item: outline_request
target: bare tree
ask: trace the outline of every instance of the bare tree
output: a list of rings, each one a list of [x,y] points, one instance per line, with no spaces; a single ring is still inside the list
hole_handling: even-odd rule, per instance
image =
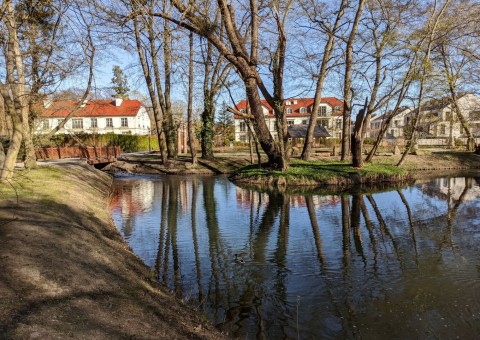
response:
[[[351,125],[352,103],[353,100],[352,95],[352,87],[353,53],[354,44],[363,10],[365,4],[365,0],[359,0],[354,19],[346,42],[345,53],[345,69],[343,85],[343,92],[344,102],[343,115],[342,138],[341,160],[346,160],[346,159],[350,152],[351,134]]]
[[[207,39],[233,66],[245,85],[248,100],[250,104],[253,127],[260,144],[268,158],[268,166],[279,169],[286,169],[288,165],[280,147],[271,134],[265,121],[260,94],[260,91],[272,107],[276,107],[274,98],[267,89],[259,71],[259,45],[260,11],[259,3],[255,0],[251,0],[244,8],[242,3],[238,7],[246,9],[242,12],[242,20],[238,20],[235,9],[235,4],[230,4],[225,0],[217,0],[217,7],[220,12],[221,24],[216,25],[210,14],[212,11],[206,12],[205,8],[201,8],[201,4],[189,2],[185,4],[179,0],[171,0],[180,15],[177,19],[165,11],[153,13],[156,16],[163,17],[180,26],[186,28]],[[219,34],[224,31],[219,26],[223,27],[229,43],[225,43]],[[281,27],[277,27],[277,37],[281,34]],[[272,8],[273,4],[269,3],[267,7]],[[133,12],[129,17],[137,15]],[[283,140],[283,135],[278,139]],[[277,24],[282,21],[276,20]]]
[[[223,55],[215,55],[214,50],[216,49],[211,42],[207,40],[206,48],[203,50],[204,78],[203,86],[204,102],[201,120],[202,120],[201,139],[202,158],[207,159],[213,159],[213,152],[214,136],[215,106],[216,98],[222,88],[225,84],[226,80],[229,75],[231,68],[231,64],[227,62]],[[218,25],[220,21],[220,13],[217,9],[214,20],[215,24]],[[220,31],[219,37],[223,35]],[[223,27],[219,29],[223,32]]]
[[[411,125],[411,132],[408,138],[406,147],[397,165],[398,166],[402,165],[416,138],[416,131],[420,118],[424,97],[425,84],[431,72],[431,54],[434,41],[440,21],[450,2],[450,0],[445,0],[442,6],[438,9],[436,5],[432,7],[425,30],[425,32],[421,37],[419,46],[423,46],[422,50],[423,52],[423,57],[420,61],[420,64],[416,73],[419,80],[418,88],[419,88],[417,104],[418,103],[416,110],[413,113]]]
[[[324,51],[317,78],[314,101],[304,145],[302,152],[301,159],[305,160],[309,160],[312,147],[314,129],[317,123],[318,110],[321,100],[324,83],[327,75],[328,66],[334,50],[336,35],[339,29],[343,15],[344,15],[347,2],[346,0],[341,1],[334,17],[334,21],[329,24],[328,19],[333,13],[327,13],[327,15],[322,15],[322,13],[317,13],[323,9],[318,9],[316,1],[312,0],[301,3],[311,22],[319,26],[319,29],[326,35],[327,39],[324,47]],[[309,11],[313,11],[314,12],[310,15]]]
[[[6,78],[4,82],[0,82],[0,91],[4,101],[5,109],[12,121],[13,131],[0,175],[0,181],[4,181],[12,178],[15,164],[21,145],[24,135],[29,133],[29,130],[24,132],[25,126],[28,126],[28,93],[25,84],[25,76],[22,55],[20,49],[19,37],[17,27],[17,22],[12,1],[6,0],[2,7],[2,20],[7,32],[6,43],[4,50],[6,70]]]

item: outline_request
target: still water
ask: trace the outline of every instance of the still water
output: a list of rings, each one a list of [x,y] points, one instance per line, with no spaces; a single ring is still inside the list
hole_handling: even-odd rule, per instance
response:
[[[223,177],[187,177],[165,176],[120,177],[115,179],[112,213],[117,226],[130,246],[174,293],[206,314],[216,326],[236,337],[277,339],[288,338],[438,339],[471,339],[480,335],[480,173],[478,177],[442,178],[420,182],[408,187],[378,192],[337,195],[315,194],[264,193],[238,187]],[[235,261],[235,253],[245,262]]]

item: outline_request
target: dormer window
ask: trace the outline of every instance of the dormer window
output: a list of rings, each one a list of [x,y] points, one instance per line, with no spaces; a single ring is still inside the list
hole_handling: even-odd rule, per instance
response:
[[[335,111],[340,111],[340,106],[338,105],[334,107]]]
[[[286,114],[291,114],[293,112],[292,108],[288,107],[290,108],[286,108]]]
[[[301,107],[300,110],[301,115],[302,114],[306,114],[307,112],[307,108],[305,107]]]
[[[240,109],[241,114],[242,113],[246,113],[246,110],[244,109]]]
[[[318,109],[318,115],[322,117],[325,117],[326,115],[326,106],[319,106]]]
[[[285,105],[289,106],[290,104],[291,106],[291,103],[288,99],[285,103]]]

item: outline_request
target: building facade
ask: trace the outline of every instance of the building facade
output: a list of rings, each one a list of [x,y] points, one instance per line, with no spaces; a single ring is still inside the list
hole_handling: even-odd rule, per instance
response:
[[[417,125],[418,136],[422,139],[437,139],[440,145],[447,145],[449,141],[456,139],[464,140],[467,136],[458,116],[449,100],[437,100],[434,102],[423,106],[419,116],[419,121]],[[466,94],[457,99],[461,113],[471,132],[476,139],[480,138],[480,98],[473,94]],[[387,129],[385,138],[390,139],[403,139],[410,122],[414,115],[418,115],[418,111],[411,108],[403,108],[391,121]],[[385,119],[385,115],[380,115],[371,119],[367,136],[371,138],[376,138]]]
[[[404,138],[404,130],[408,123],[410,118],[410,114],[413,109],[406,107],[402,107],[404,108],[400,108],[399,112],[390,122],[386,131],[386,137],[392,139]],[[388,116],[388,114],[382,114],[384,115],[375,116],[371,118],[369,128],[367,132],[367,137],[376,139],[384,123]]]
[[[84,102],[71,118],[66,123],[64,127],[57,132],[57,134],[69,134],[78,133],[101,134],[111,133],[118,134],[148,135],[151,128],[150,118],[145,108],[141,102],[137,100],[124,100],[117,98],[113,100],[93,100]],[[75,107],[78,101],[64,101],[50,102],[46,101],[44,106],[35,122],[34,130],[36,134],[47,133],[60,124]]]
[[[294,98],[285,100],[284,105],[285,114],[288,125],[304,125],[309,123],[311,113],[316,109],[318,114],[317,120],[317,124],[324,127],[332,138],[341,138],[343,120],[342,116],[343,110],[343,101],[334,97],[324,97],[317,108],[313,107],[314,102],[314,98]],[[274,110],[265,100],[261,100],[266,123],[273,138],[278,139],[278,134],[276,128]],[[248,127],[244,118],[235,114],[234,118],[235,130],[235,141],[244,142],[248,142]],[[243,113],[250,113],[248,101],[242,100],[235,106]]]

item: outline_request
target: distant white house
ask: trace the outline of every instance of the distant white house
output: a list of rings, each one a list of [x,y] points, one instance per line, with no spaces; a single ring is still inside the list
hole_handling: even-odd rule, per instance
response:
[[[57,134],[87,133],[92,134],[104,134],[108,133],[121,134],[144,135],[148,135],[151,127],[149,115],[141,102],[137,100],[124,100],[117,98],[113,100],[94,100],[86,101],[65,124],[64,128],[60,129]],[[77,105],[78,101],[46,101],[43,108],[35,122],[34,130],[36,134],[48,133],[52,129],[58,126]]]
[[[398,114],[395,115],[390,122],[386,131],[386,138],[403,138],[404,134],[404,129],[407,124],[409,120],[409,115],[412,109],[407,107],[402,107],[404,108],[400,108]],[[371,138],[377,138],[381,128],[386,120],[389,113],[373,117],[370,121],[370,126],[367,132],[367,136]]]
[[[461,138],[466,137],[465,132],[459,119],[457,114],[454,110],[453,106],[448,101],[445,103],[440,102],[436,104],[426,106],[422,109],[420,117],[420,126],[424,137],[449,138]],[[480,137],[480,98],[473,94],[466,94],[457,99],[461,113],[468,125],[473,136]]]
[[[466,139],[466,133],[460,121],[449,100],[442,101],[438,100],[436,103],[423,106],[419,116],[418,129],[420,138],[425,139],[435,139],[438,144],[443,145],[447,145],[447,141],[452,138],[462,140]],[[458,104],[460,108],[461,114],[467,123],[472,134],[477,140],[480,136],[480,98],[473,94],[466,94],[458,98]],[[413,116],[418,112],[410,108],[403,108],[391,121],[386,131],[386,139],[403,139],[405,130]],[[386,115],[380,115],[371,119],[368,133],[368,137],[376,138],[385,119]]]

